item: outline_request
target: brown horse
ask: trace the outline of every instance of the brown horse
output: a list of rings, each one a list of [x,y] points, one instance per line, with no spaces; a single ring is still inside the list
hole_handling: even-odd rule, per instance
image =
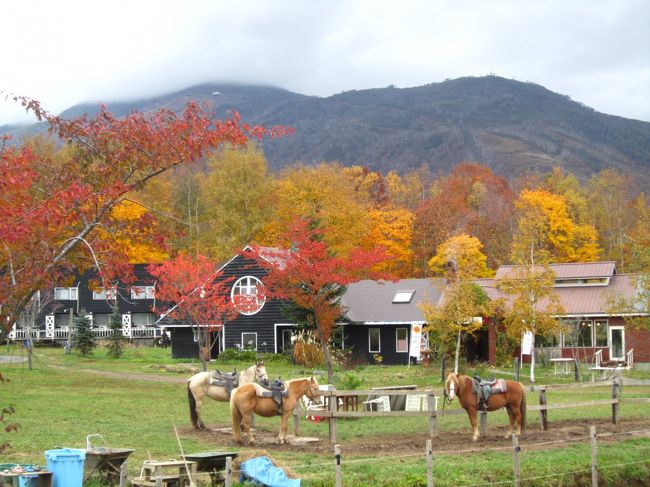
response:
[[[230,403],[233,437],[237,443],[242,444],[241,431],[242,426],[251,446],[256,443],[251,432],[251,424],[254,413],[264,417],[271,417],[279,414],[278,406],[273,397],[261,397],[265,390],[257,384],[245,384],[232,391]],[[279,444],[287,443],[287,432],[288,422],[300,398],[305,394],[311,401],[320,395],[319,386],[315,377],[290,380],[286,382],[287,396],[282,398],[281,424],[278,439]]]
[[[487,403],[487,411],[494,411],[505,407],[509,417],[509,427],[505,438],[511,437],[515,421],[517,425],[517,434],[520,435],[525,431],[526,409],[524,386],[519,382],[511,380],[506,380],[507,391],[500,393],[494,393],[489,396]],[[477,424],[478,398],[472,387],[473,379],[467,376],[455,373],[450,373],[447,378],[445,386],[445,394],[451,402],[457,395],[460,405],[467,411],[473,430],[473,441],[477,440],[479,436],[479,430]]]
[[[217,401],[226,402],[230,401],[230,392],[225,387],[210,384],[210,380],[211,372],[199,372],[188,379],[188,397],[191,421],[194,428],[203,430],[206,427],[201,418],[201,410],[203,401],[206,395]],[[235,387],[246,383],[268,381],[267,373],[263,361],[258,361],[256,364],[241,372],[238,377]]]

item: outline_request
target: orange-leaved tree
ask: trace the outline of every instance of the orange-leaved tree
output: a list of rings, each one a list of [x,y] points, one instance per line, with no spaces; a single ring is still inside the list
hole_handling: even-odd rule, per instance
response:
[[[224,278],[214,262],[201,255],[194,257],[184,254],[179,255],[163,263],[150,265],[147,271],[156,279],[155,288],[157,304],[157,311],[172,319],[186,321],[192,328],[197,338],[198,350],[203,370],[207,370],[207,363],[210,358],[210,351],[218,341],[224,325],[237,314],[229,298],[229,279]]]
[[[250,136],[281,135],[288,130],[281,128],[269,130],[242,124],[237,114],[225,121],[215,120],[206,109],[191,102],[180,115],[165,109],[150,114],[132,113],[121,119],[114,118],[103,105],[92,119],[86,115],[70,120],[51,115],[37,101],[22,97],[16,99],[40,120],[48,123],[50,132],[61,140],[69,150],[69,157],[54,160],[43,156],[26,146],[12,146],[0,138],[0,233],[3,237],[3,246],[0,255],[0,318],[5,329],[10,329],[36,291],[63,281],[70,269],[102,264],[100,274],[106,279],[119,275],[125,280],[129,273],[128,257],[109,239],[102,239],[96,229],[101,226],[110,231],[112,210],[125,196],[171,168],[196,161],[224,143],[243,145]]]
[[[289,301],[305,314],[306,325],[311,325],[321,346],[328,367],[328,379],[331,384],[333,372],[332,358],[328,347],[328,343],[335,325],[346,312],[340,300],[347,285],[366,278],[381,279],[391,279],[389,274],[375,270],[388,257],[383,250],[378,248],[367,250],[356,248],[344,256],[333,254],[330,247],[323,237],[325,233],[308,220],[296,219],[289,227],[282,240],[291,242],[291,249],[274,249],[254,247],[247,254],[266,270],[267,274],[264,279],[267,297]]]

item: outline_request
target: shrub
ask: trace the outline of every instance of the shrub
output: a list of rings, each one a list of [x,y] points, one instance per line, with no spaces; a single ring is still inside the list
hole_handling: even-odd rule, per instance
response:
[[[323,363],[324,359],[322,350],[319,344],[312,342],[307,342],[299,339],[294,342],[294,359],[295,363],[311,368],[315,366]]]
[[[257,360],[257,352],[253,350],[226,349],[226,350],[220,352],[217,360],[224,361],[248,361],[253,362]]]
[[[354,390],[359,388],[363,382],[363,379],[359,378],[356,374],[349,372],[344,375],[344,376],[340,381],[340,388],[343,390]]]

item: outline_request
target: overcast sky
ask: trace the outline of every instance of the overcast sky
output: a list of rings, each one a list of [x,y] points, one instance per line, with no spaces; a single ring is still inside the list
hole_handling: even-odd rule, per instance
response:
[[[535,82],[605,113],[650,121],[650,0],[457,0],[441,1],[247,0],[122,1],[24,0],[0,3],[0,91],[37,98],[49,111],[57,113],[79,102],[125,100],[169,92],[207,81],[228,81],[279,86],[302,94],[326,96],[346,90],[388,86],[408,87],[465,76],[494,75]],[[0,124],[24,120],[20,109],[3,97],[0,101]]]

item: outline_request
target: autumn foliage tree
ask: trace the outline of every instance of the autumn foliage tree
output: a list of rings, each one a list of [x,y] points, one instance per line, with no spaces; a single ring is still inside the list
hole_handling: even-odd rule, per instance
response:
[[[328,243],[323,240],[324,232],[316,227],[312,222],[296,218],[282,239],[291,243],[290,249],[272,249],[255,247],[247,254],[268,272],[264,280],[267,297],[290,301],[307,314],[306,319],[313,328],[320,344],[328,367],[328,380],[332,381],[333,370],[332,357],[328,347],[328,343],[335,325],[345,312],[340,300],[344,287],[351,283],[367,278],[390,278],[388,274],[374,270],[387,259],[385,252],[378,248],[368,250],[354,249],[344,256],[333,254]]]
[[[463,335],[473,335],[483,327],[482,317],[488,314],[488,300],[486,292],[473,280],[491,275],[491,271],[486,267],[486,257],[481,251],[482,244],[477,238],[462,234],[451,238],[438,246],[436,255],[428,262],[433,274],[443,276],[447,279],[440,303],[423,302],[420,306],[427,320],[426,329],[434,335],[443,346],[455,339],[456,343],[455,356],[455,372],[459,372],[460,346]]]
[[[156,280],[157,311],[171,319],[186,321],[192,327],[197,339],[199,355],[204,370],[207,370],[207,363],[210,358],[210,351],[214,346],[225,324],[236,316],[236,312],[230,300],[229,280],[223,278],[215,263],[201,255],[194,257],[185,254],[181,254],[163,263],[149,266],[148,271]]]
[[[63,142],[69,157],[56,159],[45,156],[27,146],[10,146],[4,138],[0,144],[0,233],[2,237],[0,285],[0,318],[5,328],[10,329],[35,291],[65,282],[71,267],[81,269],[96,262],[102,266],[101,275],[105,278],[120,275],[126,280],[129,268],[127,254],[111,239],[102,238],[97,230],[100,226],[110,232],[114,222],[112,211],[129,193],[143,186],[150,180],[174,167],[196,161],[224,143],[242,145],[251,137],[284,134],[284,129],[267,130],[242,124],[236,114],[226,121],[215,121],[207,110],[191,102],[180,115],[165,109],[151,114],[133,113],[121,119],[114,118],[103,105],[94,117],[83,116],[70,121],[51,115],[36,101],[26,98],[15,98],[30,112],[49,125],[49,131]],[[89,258],[88,248],[93,248],[94,258]]]

